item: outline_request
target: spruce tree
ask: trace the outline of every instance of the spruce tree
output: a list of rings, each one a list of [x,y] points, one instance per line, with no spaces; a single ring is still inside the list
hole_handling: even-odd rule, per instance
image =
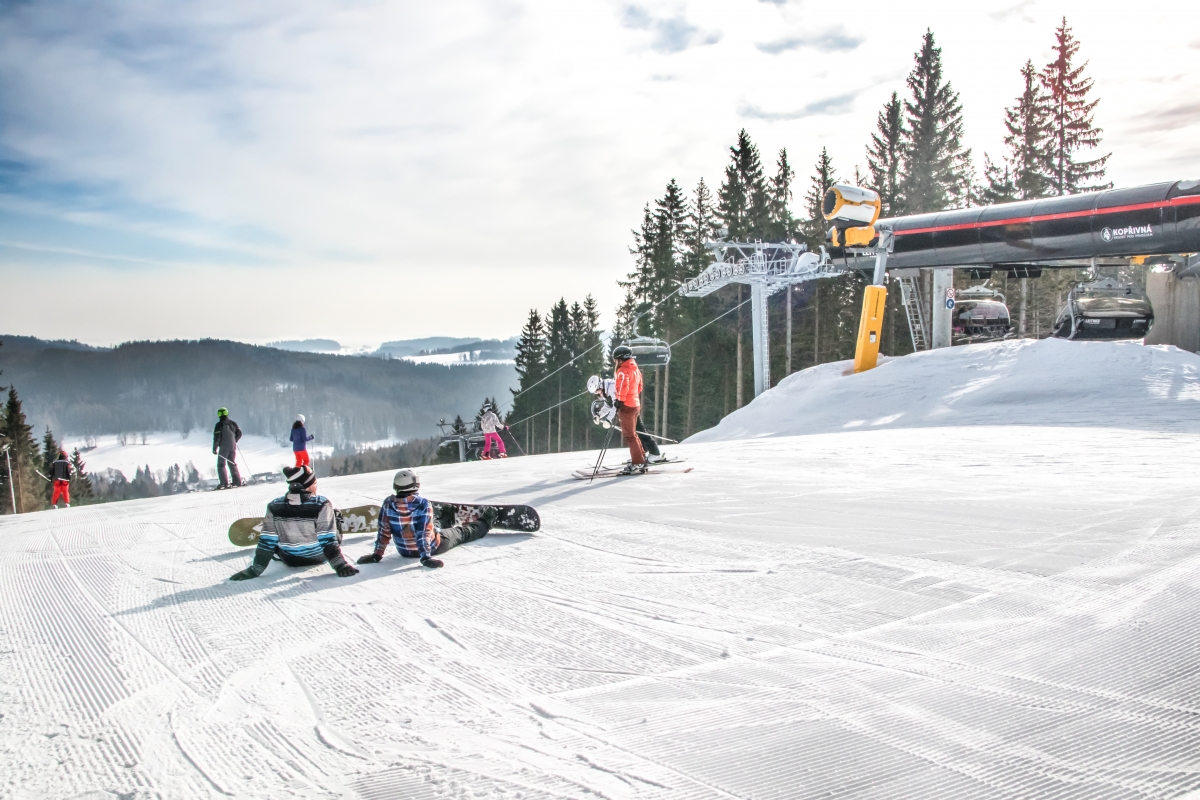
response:
[[[877,130],[872,135],[867,151],[867,162],[870,175],[870,187],[879,193],[881,202],[881,216],[895,216],[902,206],[900,187],[904,149],[907,131],[904,126],[903,105],[897,93],[893,92],[891,97],[877,117]]]
[[[739,132],[737,144],[730,148],[731,159],[726,168],[724,181],[719,191],[718,213],[728,232],[729,238],[734,241],[747,241],[769,237],[770,201],[759,153],[745,129]]]
[[[814,172],[810,180],[810,187],[805,196],[805,219],[802,226],[804,239],[810,250],[815,250],[824,244],[827,226],[822,211],[825,194],[838,180],[828,149],[823,147],[814,166]]]
[[[796,221],[791,212],[790,206],[793,195],[791,186],[795,173],[788,161],[786,149],[781,149],[776,164],[776,172],[769,185],[770,240],[775,241],[788,241],[797,234]]]
[[[936,46],[932,31],[926,30],[920,50],[914,55],[915,65],[907,80],[912,97],[904,103],[906,117],[903,165],[900,182],[900,189],[905,213],[913,214],[940,210],[967,199],[969,185],[965,179],[971,151],[962,148],[963,123],[962,109],[958,94],[943,77],[941,49]]]
[[[0,427],[0,446],[9,445],[8,461],[0,462],[0,469],[4,470],[4,495],[0,502],[5,509],[21,513],[37,510],[44,506],[41,488],[43,482],[36,471],[42,456],[32,435],[32,426],[28,426],[16,388],[10,385],[2,423]],[[12,505],[12,497],[15,493],[16,509]],[[11,475],[7,465],[11,463]]]
[[[511,416],[519,422],[525,420],[541,408],[539,402],[544,384],[538,384],[546,374],[545,333],[541,316],[536,309],[531,309],[518,341],[515,361],[519,387],[513,393]],[[519,433],[526,437],[526,452],[535,453],[534,420],[529,420]]]
[[[81,451],[77,447],[72,451],[71,460],[73,471],[70,490],[73,502],[77,504],[83,504],[94,497],[94,491],[90,476],[86,470],[86,465],[82,458]],[[200,482],[197,475],[196,483]]]
[[[1018,190],[1013,180],[1010,166],[1006,164],[999,165],[992,162],[989,156],[985,153],[984,178],[987,185],[982,188],[981,195],[981,202],[986,205],[1008,202],[1018,199]]]
[[[48,425],[45,430],[42,442],[41,461],[41,474],[45,480],[42,481],[42,493],[48,503],[53,495],[53,485],[49,480],[52,473],[52,465],[58,458],[60,447]]]
[[[1028,60],[1021,71],[1024,84],[1023,91],[1016,104],[1005,109],[1005,126],[1007,133],[1004,140],[1006,151],[1005,160],[1010,168],[1014,194],[1017,199],[1034,199],[1047,196],[1051,187],[1050,165],[1051,137],[1051,125],[1049,101],[1041,86],[1038,74],[1032,62]]]
[[[1080,47],[1064,17],[1060,26],[1055,32],[1054,58],[1043,70],[1040,81],[1049,97],[1050,136],[1049,165],[1050,189],[1053,194],[1062,195],[1110,188],[1112,184],[1104,181],[1109,154],[1090,160],[1075,160],[1079,150],[1098,147],[1103,130],[1094,125],[1094,112],[1099,100],[1087,100],[1095,81],[1082,76],[1088,62],[1075,67],[1074,62]]]

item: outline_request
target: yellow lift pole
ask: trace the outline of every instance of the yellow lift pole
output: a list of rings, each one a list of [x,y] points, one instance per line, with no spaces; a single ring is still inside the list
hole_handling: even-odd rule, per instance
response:
[[[824,198],[822,211],[825,218],[835,224],[829,232],[829,240],[834,244],[857,254],[877,256],[872,285],[865,288],[854,363],[854,373],[872,369],[877,365],[887,293],[886,284],[886,262],[893,243],[891,230],[876,231],[874,224],[878,219],[881,205],[879,194],[869,189],[845,185],[835,185],[829,189]]]

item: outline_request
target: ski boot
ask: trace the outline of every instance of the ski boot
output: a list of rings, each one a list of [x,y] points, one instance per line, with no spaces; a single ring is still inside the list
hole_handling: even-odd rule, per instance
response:
[[[498,457],[498,458],[502,459],[506,459],[507,458],[507,454],[505,453],[500,453]]]
[[[646,454],[647,464],[656,464],[664,462],[668,460],[668,457],[665,453],[661,453],[654,455]]]
[[[636,475],[645,474],[647,470],[647,464],[636,465],[632,463],[627,463],[622,470],[620,474],[623,475]]]

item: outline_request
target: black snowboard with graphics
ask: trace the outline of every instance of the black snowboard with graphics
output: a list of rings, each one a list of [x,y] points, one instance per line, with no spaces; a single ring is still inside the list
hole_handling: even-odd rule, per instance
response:
[[[499,515],[492,529],[532,533],[540,529],[540,518],[537,511],[532,506],[515,505],[461,504],[431,501],[435,519],[439,527],[444,528],[476,521],[487,507],[495,508]],[[380,508],[377,504],[337,510],[339,540],[343,534],[370,532],[376,531]],[[261,517],[239,519],[230,526],[228,534],[231,543],[240,546],[256,546],[263,521]]]

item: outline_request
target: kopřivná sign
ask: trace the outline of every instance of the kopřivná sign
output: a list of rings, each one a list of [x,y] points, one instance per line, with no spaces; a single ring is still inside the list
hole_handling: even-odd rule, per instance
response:
[[[1155,234],[1150,224],[1139,226],[1128,226],[1120,228],[1112,228],[1106,227],[1101,230],[1101,238],[1106,242],[1116,241],[1135,238],[1142,238],[1151,237]]]

